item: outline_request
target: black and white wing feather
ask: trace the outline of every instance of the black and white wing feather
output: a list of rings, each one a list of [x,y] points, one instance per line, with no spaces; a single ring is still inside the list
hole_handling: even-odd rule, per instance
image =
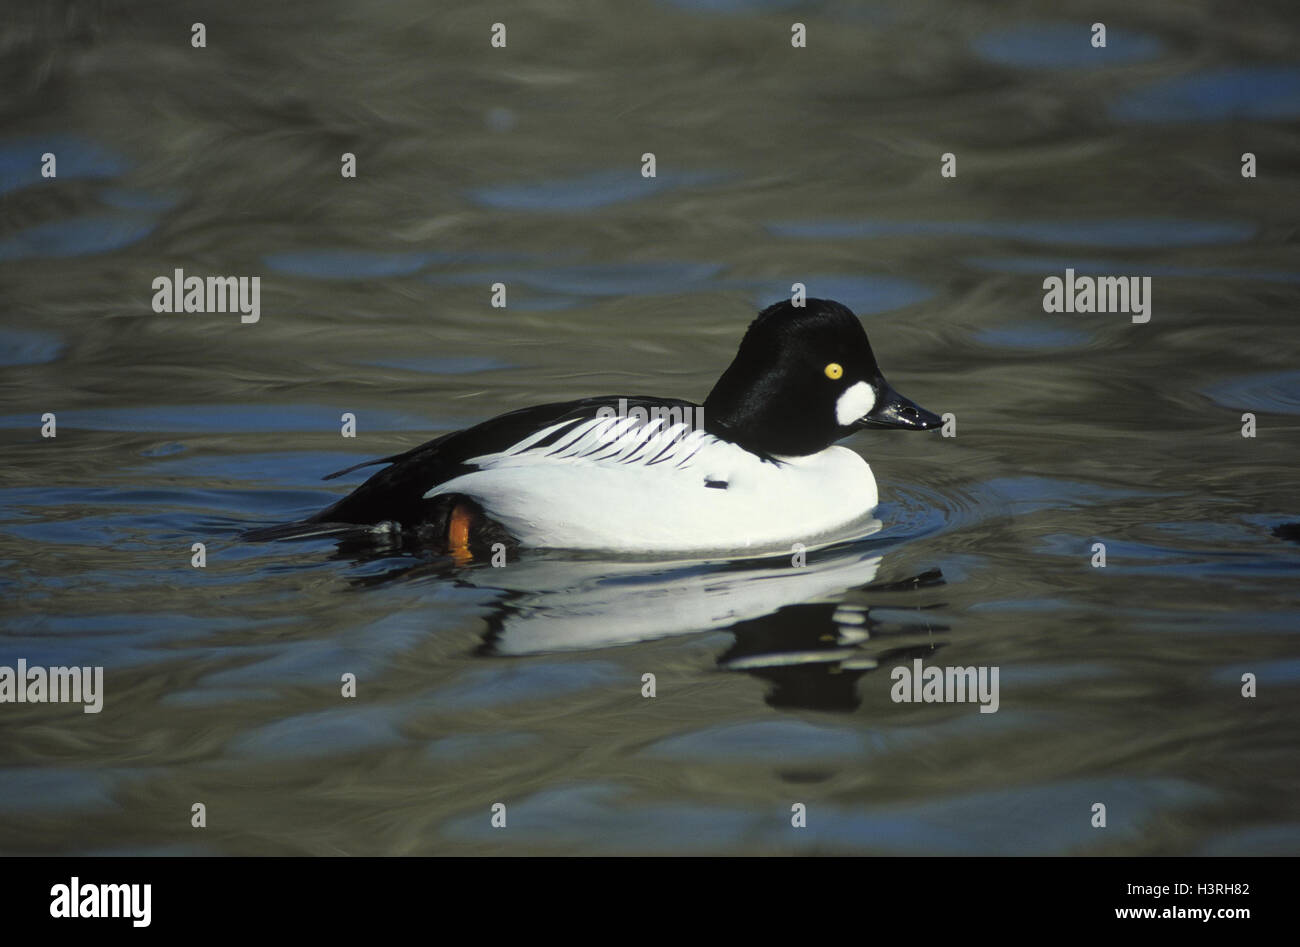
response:
[[[684,461],[688,425],[649,421],[655,427],[651,436],[626,436],[638,419],[608,415],[637,408],[694,419],[698,406],[686,401],[629,396],[609,396],[530,407],[504,414],[467,429],[446,434],[403,453],[357,465],[330,475],[327,480],[371,464],[388,464],[350,494],[313,517],[308,522],[372,524],[391,520],[408,527],[423,522],[433,504],[429,494],[442,484],[491,464],[519,464],[543,457],[566,460],[661,463]],[[701,446],[703,435],[695,438],[694,447]],[[670,439],[666,428],[676,428]]]

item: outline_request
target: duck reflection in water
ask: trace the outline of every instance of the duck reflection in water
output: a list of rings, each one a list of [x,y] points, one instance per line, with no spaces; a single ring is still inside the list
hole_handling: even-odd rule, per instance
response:
[[[467,568],[448,560],[424,560],[353,580],[365,586],[434,579],[501,593],[486,614],[487,628],[476,654],[490,659],[604,649],[677,636],[713,632],[730,633],[735,639],[716,660],[719,670],[745,672],[770,684],[765,700],[774,707],[850,712],[861,704],[855,682],[871,671],[932,654],[942,643],[933,636],[949,629],[928,618],[928,612],[945,607],[942,602],[907,602],[905,596],[943,585],[943,575],[935,568],[897,582],[876,583],[882,560],[881,545],[867,541],[882,525],[871,519],[852,541],[807,550],[801,557],[785,554],[726,560],[620,561],[562,557],[558,554],[526,553],[499,569],[482,564]],[[889,600],[877,618],[867,600],[873,594]],[[355,559],[363,550],[340,548],[339,555]]]

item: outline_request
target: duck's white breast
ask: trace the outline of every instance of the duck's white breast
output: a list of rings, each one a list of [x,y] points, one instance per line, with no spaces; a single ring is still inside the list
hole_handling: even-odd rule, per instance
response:
[[[469,460],[481,468],[436,486],[426,496],[456,492],[473,498],[525,546],[620,551],[655,552],[787,548],[795,542],[805,542],[865,515],[877,504],[877,488],[869,466],[857,453],[834,446],[811,456],[766,461],[731,443],[681,425],[634,427],[622,419],[599,419],[578,424],[560,440],[544,448],[532,448],[540,434],[502,452]]]

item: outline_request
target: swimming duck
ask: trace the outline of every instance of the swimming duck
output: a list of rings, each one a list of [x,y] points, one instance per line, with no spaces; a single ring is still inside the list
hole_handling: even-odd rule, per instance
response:
[[[512,546],[648,553],[789,549],[863,518],[878,504],[877,484],[866,460],[836,442],[864,428],[937,430],[942,419],[894,391],[881,374],[862,324],[848,308],[831,300],[807,299],[802,307],[785,300],[763,310],[749,326],[736,355],[701,406],[681,399],[644,396],[605,396],[523,408],[437,438],[405,452],[349,467],[326,480],[375,464],[388,465],[349,494],[305,522],[258,532],[253,538],[323,535],[343,525],[414,536],[466,560],[499,542]]]

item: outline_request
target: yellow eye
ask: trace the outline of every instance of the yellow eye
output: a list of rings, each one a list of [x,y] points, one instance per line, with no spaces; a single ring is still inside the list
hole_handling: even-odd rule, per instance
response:
[[[829,363],[824,367],[824,372],[827,377],[832,380],[837,380],[841,378],[843,374],[843,369],[841,365],[837,363]]]

